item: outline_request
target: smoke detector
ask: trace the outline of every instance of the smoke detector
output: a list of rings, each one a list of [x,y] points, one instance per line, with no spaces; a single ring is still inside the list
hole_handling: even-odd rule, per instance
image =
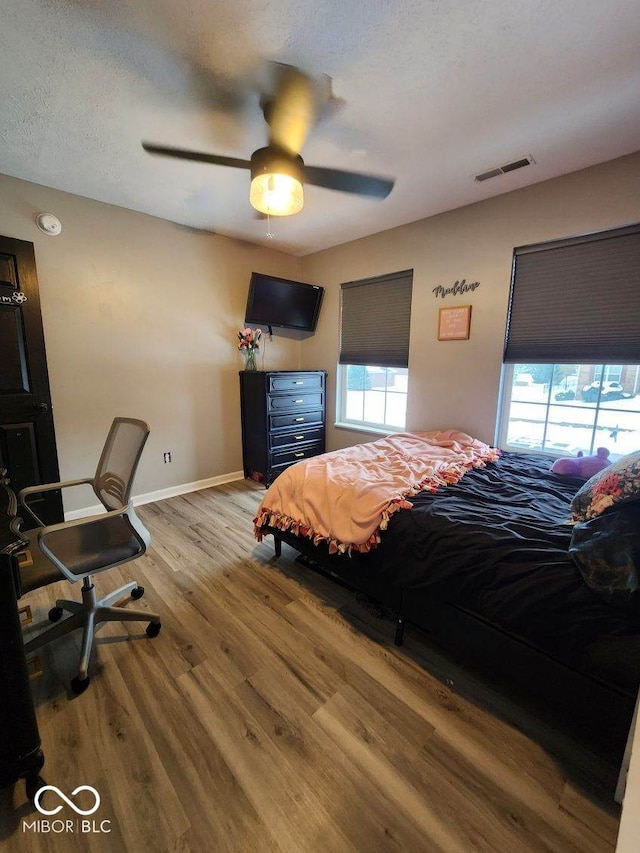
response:
[[[51,213],[40,213],[36,218],[36,224],[40,231],[49,236],[56,236],[60,234],[62,230],[62,225],[59,219]]]

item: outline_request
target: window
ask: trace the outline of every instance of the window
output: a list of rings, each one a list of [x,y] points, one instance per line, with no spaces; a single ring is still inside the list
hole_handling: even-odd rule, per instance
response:
[[[408,373],[407,368],[395,368],[367,365],[340,365],[340,399],[343,404],[341,422],[348,424],[366,425],[377,429],[400,430],[405,429]]]
[[[404,429],[406,422],[409,334],[413,274],[411,270],[365,280],[343,284],[341,294],[340,353],[338,372],[337,421],[341,425],[391,432]]]
[[[620,382],[623,368],[621,365],[597,365],[595,370],[593,379],[599,381],[603,379],[606,381],[615,381]]]
[[[589,454],[606,445],[614,460],[640,446],[640,320],[640,224],[598,233],[515,249],[506,333],[498,442],[503,448],[539,450],[564,455]]]
[[[514,450],[533,450],[562,455],[575,455],[581,450],[586,456],[595,453],[598,447],[608,447],[612,461],[640,447],[640,365],[608,365],[576,364],[514,364],[507,367],[505,374],[502,434],[498,441],[503,448]]]

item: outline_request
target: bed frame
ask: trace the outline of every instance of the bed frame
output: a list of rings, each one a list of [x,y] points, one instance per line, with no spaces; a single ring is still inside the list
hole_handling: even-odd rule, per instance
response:
[[[363,571],[354,571],[347,557],[337,559],[329,555],[326,545],[315,546],[307,539],[270,527],[263,532],[273,534],[276,558],[280,556],[283,541],[308,558],[312,568],[354,590],[370,596],[395,614],[395,644],[402,645],[405,622],[421,629],[462,663],[469,664],[502,688],[520,698],[540,716],[559,725],[573,737],[618,765],[622,759],[635,705],[635,696],[598,678],[572,668],[528,642],[472,612],[453,604],[437,600],[425,594],[406,596]]]

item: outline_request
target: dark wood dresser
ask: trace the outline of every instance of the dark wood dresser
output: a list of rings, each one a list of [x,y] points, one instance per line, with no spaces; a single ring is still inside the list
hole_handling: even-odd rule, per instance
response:
[[[244,475],[268,484],[286,468],[299,461],[325,452],[326,386],[326,371],[240,371],[241,413]]]

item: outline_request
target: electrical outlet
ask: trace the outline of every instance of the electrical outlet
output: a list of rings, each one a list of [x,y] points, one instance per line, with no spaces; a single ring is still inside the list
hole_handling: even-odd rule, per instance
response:
[[[164,452],[164,464],[171,463],[172,459],[172,455],[171,452]]]

